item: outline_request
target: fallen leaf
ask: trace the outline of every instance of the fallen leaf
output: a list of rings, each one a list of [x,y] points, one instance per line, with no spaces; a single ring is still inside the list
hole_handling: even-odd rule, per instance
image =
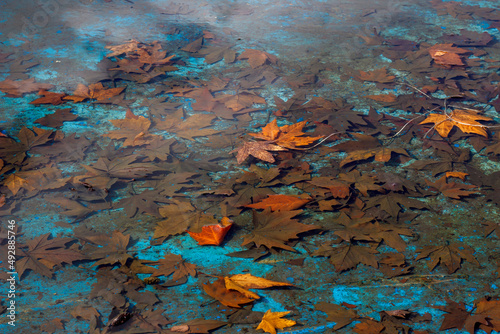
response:
[[[357,313],[357,311],[351,309],[347,309],[339,305],[323,302],[318,303],[313,306],[318,310],[322,312],[327,313],[328,316],[327,321],[332,321],[336,323],[332,329],[337,330],[346,326],[352,322],[360,318]]]
[[[484,121],[492,121],[492,119],[488,117],[480,115],[473,111],[456,109],[447,114],[441,113],[432,113],[423,121],[419,123],[421,124],[433,123],[436,124],[432,127],[438,132],[440,136],[444,138],[448,137],[451,130],[456,126],[465,133],[474,133],[488,138],[488,134],[485,126],[477,121],[479,120]]]
[[[219,224],[210,225],[206,225],[202,227],[202,232],[198,233],[188,231],[189,235],[198,242],[198,245],[214,245],[218,246],[221,245],[225,237],[232,225],[232,221],[231,221],[225,225]]]
[[[77,120],[79,116],[72,113],[72,108],[66,108],[64,109],[58,109],[53,113],[45,116],[34,121],[38,123],[44,126],[50,127],[54,127],[54,128],[63,126],[65,121],[72,121]]]
[[[261,329],[268,333],[276,334],[276,328],[281,329],[294,326],[296,323],[296,321],[281,318],[285,316],[292,311],[282,312],[271,312],[270,308],[264,315],[260,323],[256,329]]]
[[[241,308],[243,304],[247,304],[252,302],[256,299],[246,297],[245,295],[235,290],[230,290],[226,288],[225,282],[223,278],[219,278],[213,283],[207,283],[202,286],[204,290],[208,295],[222,303],[224,305],[231,307],[237,308]]]
[[[42,95],[43,97],[37,99],[29,103],[34,105],[47,104],[58,105],[64,103],[63,97],[67,96],[66,95],[65,93],[59,93],[51,92],[44,90],[40,90],[37,95]]]
[[[430,260],[426,263],[431,271],[440,263],[444,264],[447,268],[449,274],[451,274],[458,270],[461,266],[462,258],[479,266],[479,263],[473,255],[474,251],[470,246],[456,243],[445,246],[426,246],[421,249],[419,249],[415,252],[420,253],[416,258],[416,260],[420,260],[430,256]]]
[[[451,198],[458,199],[462,197],[469,196],[478,192],[474,191],[470,191],[469,189],[478,188],[474,185],[465,184],[461,184],[454,182],[447,183],[446,176],[443,176],[435,182],[431,182],[427,179],[425,180],[428,186],[436,189],[444,195]]]
[[[99,101],[103,101],[115,96],[119,95],[126,87],[120,87],[107,89],[100,83],[96,83],[88,86],[88,87],[82,84],[78,84],[77,88],[73,93],[73,95],[69,95],[64,97],[65,100],[71,100],[75,102],[79,102],[83,101],[87,99],[95,99]]]
[[[57,265],[61,265],[64,263],[71,263],[75,261],[86,259],[86,258],[83,254],[76,250],[67,246],[66,245],[75,241],[75,239],[69,238],[51,238],[51,232],[37,237],[27,242],[26,245],[20,245],[17,251],[20,257],[16,262],[16,268],[19,276],[21,279],[26,270],[32,270],[37,273],[45,276],[51,278],[53,274],[53,268]]]
[[[279,194],[277,195],[268,195],[268,197],[259,202],[253,204],[245,205],[245,207],[256,209],[265,209],[269,207],[272,211],[290,211],[298,209],[312,200],[312,198],[308,197],[305,198],[303,197],[292,196]]]
[[[319,226],[302,224],[297,222],[297,220],[292,218],[300,214],[303,211],[294,211],[272,212],[269,207],[261,213],[253,212],[253,220],[254,228],[251,233],[243,236],[242,246],[246,245],[252,242],[258,247],[264,245],[269,248],[279,248],[295,252],[295,249],[285,244],[287,240],[298,238],[298,234],[320,228]]]
[[[28,78],[30,79],[15,81],[8,79],[0,82],[0,90],[6,94],[6,97],[22,97],[25,93],[29,93],[36,92],[42,90],[47,90],[53,88],[54,86],[50,84],[40,83],[35,83],[35,78]]]
[[[249,64],[252,68],[256,68],[268,63],[271,64],[275,64],[278,62],[278,58],[275,56],[266,52],[258,50],[252,49],[245,49],[245,51],[238,56],[238,59],[247,59],[247,60]]]
[[[243,163],[250,155],[260,160],[265,161],[270,163],[274,163],[275,159],[273,155],[268,151],[286,151],[286,149],[280,146],[265,141],[263,142],[244,142],[242,147],[236,149],[229,152],[230,153],[238,152],[236,157],[238,164]]]

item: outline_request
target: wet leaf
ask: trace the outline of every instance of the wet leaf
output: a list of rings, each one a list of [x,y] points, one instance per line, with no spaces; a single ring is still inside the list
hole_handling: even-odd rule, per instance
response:
[[[220,224],[208,225],[202,226],[202,231],[199,233],[188,231],[188,233],[191,237],[197,241],[199,245],[214,245],[218,246],[221,245],[225,237],[232,225],[232,221],[226,217],[222,220],[227,223]]]
[[[468,189],[478,188],[474,185],[465,184],[461,184],[454,182],[447,183],[446,175],[434,182],[431,182],[427,179],[425,180],[428,186],[436,189],[444,195],[451,198],[458,199],[478,193],[476,191],[472,191]]]
[[[275,64],[278,62],[278,58],[275,56],[266,52],[258,50],[252,49],[245,49],[245,51],[238,56],[238,59],[247,59],[247,60],[249,64],[252,68],[256,68],[261,66],[265,64]]]
[[[270,308],[264,315],[260,323],[256,329],[261,329],[268,333],[276,334],[276,329],[281,329],[294,326],[296,323],[296,321],[285,319],[281,319],[292,311],[282,312],[271,312]]]
[[[358,264],[362,263],[378,269],[378,263],[374,254],[378,254],[378,251],[372,248],[363,246],[349,244],[335,247],[326,246],[313,253],[312,256],[326,256],[330,258],[330,262],[335,266],[337,272],[340,272],[357,267]]]
[[[154,277],[163,276],[167,277],[173,274],[172,281],[177,281],[187,276],[196,277],[197,274],[196,269],[196,265],[187,262],[183,259],[181,255],[169,254],[165,254],[163,259],[150,263],[157,266],[158,264],[158,269],[153,272],[152,276]]]
[[[203,288],[206,293],[213,298],[217,300],[224,305],[236,308],[240,308],[244,305],[254,301],[254,298],[248,298],[243,294],[235,290],[230,290],[226,287],[224,279],[220,278],[213,283],[203,284]]]
[[[78,84],[77,88],[73,93],[73,95],[66,96],[64,99],[71,100],[75,102],[79,102],[83,101],[87,99],[95,99],[99,101],[103,101],[115,96],[119,95],[126,87],[111,88],[107,89],[100,83],[95,83],[97,84],[92,84],[88,86],[88,87],[82,84]]]
[[[35,123],[38,123],[44,126],[51,127],[59,127],[63,126],[65,121],[72,121],[77,120],[79,116],[72,113],[72,108],[66,108],[64,109],[59,109],[54,112],[36,120],[35,119]]]
[[[474,133],[488,138],[488,133],[485,126],[477,121],[479,120],[484,121],[491,121],[492,119],[488,117],[480,115],[473,111],[456,109],[447,114],[440,114],[432,113],[423,121],[419,123],[421,124],[433,123],[436,124],[432,127],[438,132],[440,136],[444,138],[448,137],[452,129],[456,126],[465,133]]]
[[[269,248],[278,248],[296,252],[296,250],[285,244],[286,241],[298,238],[298,234],[316,229],[320,229],[320,227],[315,225],[309,225],[298,223],[297,220],[292,218],[300,214],[303,211],[293,211],[271,212],[269,207],[261,213],[253,212],[253,220],[254,228],[251,233],[243,236],[242,246],[246,245],[252,242],[258,247],[264,245]]]
[[[253,204],[245,205],[245,207],[256,209],[265,209],[269,207],[272,211],[289,211],[298,209],[312,200],[310,197],[299,197],[279,194],[277,195],[268,195],[268,197],[259,202]]]
[[[34,105],[47,104],[58,105],[64,103],[63,97],[67,95],[64,93],[59,93],[51,92],[44,90],[40,90],[37,95],[42,95],[43,97],[37,99],[29,103]]]
[[[473,255],[474,251],[470,246],[456,243],[445,246],[426,246],[421,249],[419,249],[415,252],[420,253],[416,258],[416,260],[420,260],[430,256],[430,260],[426,263],[431,271],[440,263],[444,264],[447,268],[449,274],[451,274],[458,270],[461,266],[462,259],[473,263],[479,266],[479,263]]]
[[[318,310],[327,313],[328,316],[327,321],[332,321],[336,323],[332,330],[337,330],[346,326],[352,322],[360,318],[355,310],[347,309],[341,306],[336,304],[332,304],[324,302],[319,302],[313,306]]]
[[[51,278],[53,273],[53,269],[56,265],[59,266],[65,263],[71,263],[75,261],[86,259],[85,255],[73,248],[69,248],[67,244],[71,243],[76,239],[68,238],[50,238],[52,233],[47,233],[28,241],[25,246],[20,246],[18,251],[21,258],[16,261],[16,268],[19,276],[21,279],[26,270],[32,270],[37,273],[45,276]]]
[[[390,161],[393,155],[394,154],[406,156],[409,156],[405,149],[399,148],[395,148],[379,147],[374,149],[362,150],[354,151],[349,153],[349,155],[340,162],[340,167],[342,167],[353,162],[365,160],[369,159],[373,157],[375,161],[382,162],[386,162]]]
[[[47,90],[53,88],[54,86],[50,84],[40,83],[35,83],[35,78],[30,78],[30,79],[14,81],[10,79],[5,80],[0,82],[0,90],[6,94],[6,97],[20,97],[27,93],[37,92],[41,90]]]

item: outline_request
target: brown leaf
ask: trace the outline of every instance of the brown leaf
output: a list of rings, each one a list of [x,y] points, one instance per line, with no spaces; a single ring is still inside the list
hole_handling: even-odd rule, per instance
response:
[[[268,197],[259,202],[253,204],[245,205],[245,207],[256,209],[265,209],[269,207],[272,211],[289,211],[298,209],[312,200],[310,197],[304,198],[279,194],[280,195],[268,195]]]
[[[336,304],[332,304],[324,302],[319,302],[313,306],[318,310],[327,313],[328,316],[327,321],[332,321],[336,323],[332,330],[337,330],[346,326],[352,322],[360,318],[355,310],[347,309],[341,306]]]
[[[63,97],[67,95],[64,93],[59,93],[51,92],[44,90],[40,90],[37,95],[42,95],[43,97],[37,99],[29,103],[34,105],[47,104],[58,105],[64,103]]]
[[[417,252],[420,253],[416,258],[417,261],[427,257],[431,257],[427,264],[430,270],[432,270],[440,263],[444,264],[447,268],[449,274],[451,274],[458,270],[461,266],[462,258],[479,266],[479,263],[473,255],[474,251],[470,246],[457,243],[445,246],[426,246],[422,249],[418,249]]]
[[[295,249],[285,244],[287,240],[298,238],[298,234],[316,229],[320,229],[320,227],[315,225],[307,225],[296,222],[298,221],[292,218],[300,214],[303,211],[295,211],[273,212],[268,208],[261,213],[253,212],[253,220],[254,228],[251,233],[243,236],[244,239],[241,246],[243,246],[252,242],[258,247],[264,245],[269,248],[279,248],[295,252]]]
[[[15,81],[8,79],[0,82],[0,90],[6,94],[6,97],[21,97],[23,94],[28,93],[36,92],[42,90],[47,90],[53,88],[54,86],[50,84],[39,83],[35,83],[35,78],[31,78],[25,80]]]
[[[66,108],[64,109],[58,109],[53,113],[45,116],[34,121],[38,123],[44,126],[51,127],[59,127],[63,126],[65,121],[73,121],[78,119],[78,115],[73,114],[71,108]]]
[[[107,89],[100,83],[95,83],[97,84],[92,84],[88,86],[88,87],[82,84],[78,84],[77,88],[72,95],[67,96],[63,98],[67,100],[72,100],[75,102],[80,102],[87,99],[95,99],[99,101],[103,101],[115,96],[119,95],[126,87],[120,87]]]
[[[47,233],[28,241],[25,246],[21,246],[18,251],[21,258],[16,261],[16,268],[19,276],[21,279],[24,273],[28,269],[50,278],[52,277],[54,266],[85,259],[86,258],[83,254],[72,248],[71,249],[66,245],[74,241],[76,239],[66,238],[53,238],[49,239],[52,233]]]
[[[241,308],[243,304],[246,304],[254,301],[254,298],[248,298],[241,293],[235,290],[231,290],[227,289],[225,283],[224,279],[220,278],[213,283],[203,284],[203,288],[206,293],[213,298],[217,300],[224,305],[231,307],[237,308]]]

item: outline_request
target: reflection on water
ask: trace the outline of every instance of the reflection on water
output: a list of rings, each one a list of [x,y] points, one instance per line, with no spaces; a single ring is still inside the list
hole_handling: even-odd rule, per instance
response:
[[[402,332],[429,333],[447,329],[499,331],[497,288],[499,177],[499,46],[500,13],[494,2],[414,1],[180,1],[46,1],[34,5],[27,1],[10,2],[2,9],[0,59],[1,70],[0,199],[1,277],[7,292],[0,302],[1,330],[10,332],[89,333],[221,333],[273,331],[384,333]]]

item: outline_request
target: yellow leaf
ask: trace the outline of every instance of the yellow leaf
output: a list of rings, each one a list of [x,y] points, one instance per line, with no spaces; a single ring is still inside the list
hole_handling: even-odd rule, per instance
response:
[[[447,137],[454,126],[458,127],[465,133],[475,133],[485,137],[488,136],[485,126],[477,121],[479,120],[486,121],[490,121],[493,119],[478,114],[472,111],[457,109],[448,114],[431,114],[423,121],[419,124],[434,123],[434,127],[441,137]]]
[[[281,329],[294,326],[296,323],[295,321],[286,319],[280,319],[291,312],[290,311],[284,312],[272,312],[269,309],[264,315],[261,322],[256,329],[261,329],[268,333],[276,334],[276,328]]]
[[[254,276],[250,274],[238,274],[230,277],[224,277],[225,285],[228,290],[236,290],[244,295],[249,298],[257,299],[261,298],[257,294],[250,291],[247,289],[262,289],[279,286],[293,286],[292,284],[288,283],[271,281],[263,278]]]

